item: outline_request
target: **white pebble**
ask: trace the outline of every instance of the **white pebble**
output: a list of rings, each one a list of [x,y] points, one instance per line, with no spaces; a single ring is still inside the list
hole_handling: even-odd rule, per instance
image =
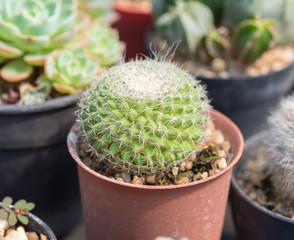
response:
[[[221,170],[226,168],[227,166],[226,159],[225,158],[221,158],[219,162],[218,163],[219,170],[220,168]]]
[[[223,134],[220,132],[222,131],[216,130],[213,137],[215,145],[216,144],[220,144],[225,141]]]
[[[201,174],[201,179],[204,179],[208,177],[208,171],[207,173],[206,171]]]

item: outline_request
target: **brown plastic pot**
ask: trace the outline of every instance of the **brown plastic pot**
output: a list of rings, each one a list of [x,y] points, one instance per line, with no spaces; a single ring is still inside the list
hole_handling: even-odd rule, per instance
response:
[[[237,162],[241,156],[243,149],[243,138],[239,129],[232,121],[222,114],[212,109],[211,115],[217,128],[221,130],[226,138],[231,142],[233,157],[231,162],[226,169],[206,179],[190,183],[178,185],[164,186],[135,185],[114,180],[101,175],[95,172],[82,163],[77,153],[76,146],[79,132],[77,123],[72,127],[67,140],[69,150],[72,156],[77,163],[83,211],[87,237],[88,240],[96,240],[100,239],[107,240],[152,240],[159,236],[171,237],[175,239],[180,239],[185,236],[190,240],[202,239],[213,240],[221,239],[222,230],[229,191],[232,168]]]

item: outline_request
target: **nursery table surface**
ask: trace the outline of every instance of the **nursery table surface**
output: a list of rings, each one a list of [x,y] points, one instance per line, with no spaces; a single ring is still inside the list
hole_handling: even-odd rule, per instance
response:
[[[85,233],[85,228],[83,224],[81,224],[76,227],[64,238],[61,240],[86,240]],[[221,239],[222,240],[238,240],[234,237],[229,235],[223,235]]]

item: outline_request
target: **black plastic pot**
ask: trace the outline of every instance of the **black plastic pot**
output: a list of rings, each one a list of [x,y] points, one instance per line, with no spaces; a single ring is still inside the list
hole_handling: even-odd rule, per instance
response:
[[[58,237],[62,236],[72,229],[72,227],[82,221],[81,205],[79,195],[78,179],[75,165],[72,162],[66,146],[66,137],[70,127],[74,123],[75,119],[74,113],[76,108],[76,103],[79,96],[75,95],[73,96],[66,96],[51,100],[44,103],[25,106],[11,105],[0,105],[0,198],[8,195],[15,199],[23,198],[33,202],[37,205],[36,214],[51,226],[53,230]]]
[[[53,232],[47,224],[34,214],[30,213],[28,216],[29,220],[29,222],[27,225],[23,225],[25,229],[25,231],[31,231],[35,232],[39,235],[42,234],[46,236],[48,240],[57,240],[57,239]],[[2,206],[1,202],[0,205],[1,206]]]
[[[261,145],[262,147],[262,140],[265,136],[264,131],[252,137],[245,141],[245,146],[242,158],[233,171],[230,197],[236,233],[239,240],[250,240],[254,239],[267,240],[290,240],[294,239],[294,220],[275,213],[261,206],[253,201],[248,197],[237,183],[235,175],[238,170],[242,169],[242,164],[249,158],[254,156]]]
[[[212,78],[208,78],[201,76],[197,76],[197,79],[201,80],[207,87],[209,97],[212,101],[211,104],[218,110],[230,117],[240,128],[245,138],[247,138],[255,133],[262,125],[265,120],[269,109],[279,101],[281,97],[290,92],[294,82],[294,63],[284,69],[264,75],[253,77]]]

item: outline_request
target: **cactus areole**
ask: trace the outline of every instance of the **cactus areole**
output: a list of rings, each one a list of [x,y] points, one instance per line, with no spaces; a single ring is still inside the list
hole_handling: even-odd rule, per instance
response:
[[[137,60],[115,66],[98,78],[84,94],[79,104],[78,116],[81,123],[81,131],[85,142],[89,144],[92,151],[102,159],[108,159],[110,165],[123,169],[141,172],[153,170],[164,169],[185,159],[192,153],[197,150],[197,146],[205,137],[205,127],[209,118],[209,111],[210,107],[204,87],[190,75],[168,61],[149,60]]]

